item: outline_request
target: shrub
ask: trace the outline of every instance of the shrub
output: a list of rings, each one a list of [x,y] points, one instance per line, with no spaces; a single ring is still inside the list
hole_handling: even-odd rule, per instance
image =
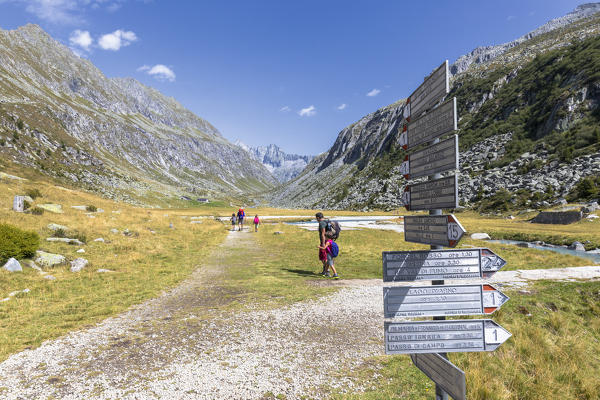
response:
[[[87,205],[86,208],[87,211],[90,212],[95,212],[97,211],[97,207],[93,205]]]
[[[580,180],[571,190],[571,191],[567,197],[567,200],[571,201],[584,200],[594,199],[600,197],[600,177],[596,176],[589,176]]]
[[[18,119],[16,125],[17,123],[17,127],[20,131],[21,130],[24,128],[24,124],[22,120],[20,119]]]
[[[7,262],[9,258],[13,257],[17,259],[28,258],[33,257],[39,245],[39,237],[37,233],[30,231],[25,231],[13,226],[6,224],[0,224],[0,266]]]
[[[60,238],[64,238],[67,237],[66,231],[61,228],[57,228],[52,234],[52,237]]]
[[[41,192],[36,188],[30,188],[25,191],[25,194],[33,199],[35,199],[42,196]]]
[[[77,239],[84,243],[87,243],[87,238],[85,234],[80,232],[76,232],[70,236],[73,237],[71,238]]]
[[[42,208],[36,206],[30,210],[30,213],[34,215],[43,215],[45,210]]]
[[[31,203],[25,200],[24,199],[23,206],[24,210],[27,210],[31,208]]]

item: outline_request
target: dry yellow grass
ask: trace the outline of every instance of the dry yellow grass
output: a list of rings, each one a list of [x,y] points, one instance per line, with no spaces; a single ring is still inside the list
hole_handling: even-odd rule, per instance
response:
[[[11,273],[0,269],[0,299],[15,291],[30,288],[30,293],[18,295],[0,305],[0,360],[17,351],[38,345],[43,341],[96,322],[122,311],[132,305],[157,295],[162,291],[173,286],[189,275],[192,270],[200,266],[212,248],[222,241],[226,234],[223,224],[205,218],[201,224],[191,224],[189,218],[182,218],[182,211],[148,210],[113,202],[88,193],[64,189],[43,182],[2,180],[0,184],[0,221],[40,233],[42,250],[65,255],[70,260],[80,257],[86,258],[91,263],[81,273],[72,273],[67,265],[44,269],[57,278],[49,281],[34,270],[25,267],[23,273]],[[45,213],[39,216],[10,211],[13,196],[24,192],[28,188],[37,188],[44,194],[35,203],[57,203],[63,206],[64,214]],[[84,254],[75,253],[81,247],[45,241],[53,233],[46,227],[50,222],[68,226],[70,230],[85,234],[88,240]],[[94,213],[91,219],[85,212],[71,208],[72,205],[92,205],[104,209],[104,213]],[[136,232],[133,236],[109,233],[111,228]],[[100,268],[115,271],[108,273],[97,273]],[[94,242],[100,236],[110,243]],[[171,222],[175,229],[168,228]]]

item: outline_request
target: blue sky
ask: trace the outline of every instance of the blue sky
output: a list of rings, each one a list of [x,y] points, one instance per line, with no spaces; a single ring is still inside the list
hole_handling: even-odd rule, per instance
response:
[[[552,19],[568,13],[584,1],[559,0],[372,1],[253,1],[69,0],[0,0],[0,28],[14,29],[27,23],[37,23],[56,39],[88,58],[108,77],[133,77],[175,99],[214,125],[230,140],[239,139],[250,145],[277,144],[289,153],[316,154],[327,150],[344,127],[379,108],[409,95],[429,72],[446,58],[451,62],[478,46],[497,44],[512,40]]]

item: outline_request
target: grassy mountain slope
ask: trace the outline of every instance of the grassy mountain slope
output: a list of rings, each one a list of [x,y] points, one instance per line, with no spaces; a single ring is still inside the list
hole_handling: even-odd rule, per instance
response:
[[[577,185],[590,177],[600,174],[600,36],[600,12],[574,21],[508,46],[495,56],[471,62],[465,70],[452,78],[450,95],[458,98],[459,132],[461,151],[460,196],[464,204],[479,205],[484,198],[493,197],[501,188],[509,191],[503,194],[514,207],[528,207],[570,196],[570,200],[577,200]],[[401,103],[396,103],[369,115],[342,131],[333,147],[307,167],[300,177],[274,192],[273,201],[278,205],[360,209],[377,208],[393,208],[401,206],[400,196],[406,183],[398,170],[406,154],[397,144],[402,118]],[[370,127],[349,140],[347,133],[357,125]],[[315,190],[316,182],[329,181],[326,190]],[[394,116],[385,116],[386,110],[396,107]],[[339,177],[333,183],[328,176]],[[349,158],[347,154],[360,154]]]
[[[214,126],[183,107],[174,100],[132,79],[106,78],[90,61],[77,57],[72,51],[53,39],[37,26],[28,25],[13,31],[0,31],[0,152],[7,164],[24,166],[102,193],[108,197],[129,200],[136,198],[142,199],[146,194],[176,196],[185,193],[207,197],[230,195],[263,190],[275,184],[275,180],[263,166],[253,160],[242,150],[225,140]]]

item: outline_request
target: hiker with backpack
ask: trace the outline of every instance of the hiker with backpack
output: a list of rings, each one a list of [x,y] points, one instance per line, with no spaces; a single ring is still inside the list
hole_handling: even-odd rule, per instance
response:
[[[329,272],[328,269],[331,269],[334,274],[330,276],[335,279],[339,279],[337,272],[334,265],[334,258],[338,256],[339,252],[339,247],[336,242],[332,241],[335,235],[335,231],[329,231],[325,233],[326,240],[325,245],[318,247],[326,252],[326,259],[324,262],[324,271],[326,267],[327,270],[323,276],[329,276]]]
[[[324,276],[329,276],[329,268],[326,248],[325,246],[328,239],[326,235],[329,231],[331,234],[331,241],[337,240],[339,233],[341,229],[337,221],[332,221],[324,219],[323,213],[319,212],[315,214],[315,216],[318,223],[318,231],[320,239],[320,242],[318,247],[319,251],[319,259],[323,264],[323,269],[320,274]],[[339,248],[336,242],[335,246],[339,252]]]
[[[238,221],[239,231],[242,231],[243,227],[243,221],[245,217],[245,213],[243,208],[241,208],[238,210],[237,217]]]
[[[258,226],[260,223],[260,221],[258,215],[255,215],[254,220],[255,232],[258,232]]]

